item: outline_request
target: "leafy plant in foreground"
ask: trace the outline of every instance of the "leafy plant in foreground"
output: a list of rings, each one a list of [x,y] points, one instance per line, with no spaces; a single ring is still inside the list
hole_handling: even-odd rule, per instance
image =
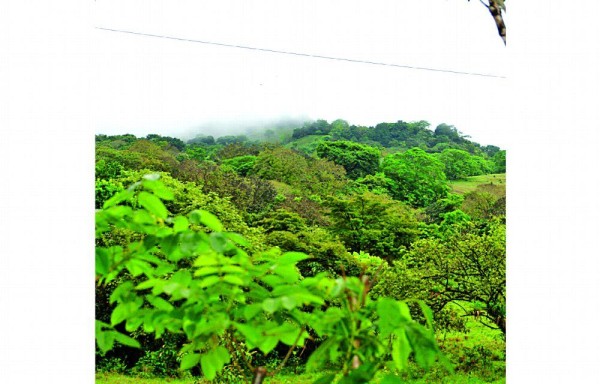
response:
[[[226,365],[233,366],[239,373],[252,375],[259,384],[267,373],[265,367],[253,367],[249,351],[271,352],[280,343],[290,346],[289,351],[275,372],[283,366],[295,348],[303,346],[313,332],[324,341],[309,358],[307,369],[316,370],[327,360],[340,365],[342,376],[339,383],[367,383],[384,365],[396,372],[405,368],[411,352],[419,366],[428,367],[438,356],[444,361],[433,336],[431,311],[419,301],[428,324],[427,328],[411,319],[407,303],[386,298],[373,301],[369,298],[369,278],[344,277],[333,279],[324,274],[304,279],[295,265],[309,256],[298,252],[281,253],[277,248],[255,255],[248,254],[245,249],[251,245],[239,234],[224,231],[221,222],[208,211],[195,210],[184,216],[171,217],[162,201],[174,199],[173,193],[160,182],[157,175],[149,175],[111,198],[96,213],[96,238],[114,229],[125,229],[142,235],[124,246],[96,247],[96,277],[98,284],[107,284],[128,272],[131,278],[123,278],[110,296],[110,302],[116,304],[110,316],[110,323],[96,321],[96,339],[99,348],[105,352],[111,349],[116,341],[129,346],[140,347],[136,340],[116,330],[116,326],[123,326],[128,333],[140,329],[159,338],[167,332],[185,335],[188,341],[179,352],[181,369],[186,370],[199,365],[206,379],[213,380]],[[326,375],[316,382],[331,382],[334,378]]]

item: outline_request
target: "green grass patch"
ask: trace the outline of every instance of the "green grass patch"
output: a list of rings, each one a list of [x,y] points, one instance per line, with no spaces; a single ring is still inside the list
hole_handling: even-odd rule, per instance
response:
[[[96,384],[159,384],[163,383],[178,384],[194,384],[203,382],[193,377],[181,379],[167,377],[147,378],[143,378],[115,373],[96,373],[95,380]]]
[[[459,180],[449,181],[448,183],[451,188],[451,193],[464,194],[473,191],[480,185],[487,184],[502,185],[506,185],[506,173],[500,174],[491,174],[475,176],[468,177],[466,180]]]

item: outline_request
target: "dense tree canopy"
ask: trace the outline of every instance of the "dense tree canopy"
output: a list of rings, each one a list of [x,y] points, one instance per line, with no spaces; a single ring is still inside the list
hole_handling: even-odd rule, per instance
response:
[[[316,149],[318,155],[323,158],[330,160],[344,167],[349,178],[354,179],[376,173],[379,168],[380,151],[375,148],[362,144],[355,143],[350,141],[341,141],[325,142],[319,144]]]
[[[395,182],[392,188],[392,196],[398,200],[405,201],[416,207],[422,207],[432,203],[437,200],[446,196],[449,190],[446,180],[443,163],[433,156],[418,148],[414,148],[402,153],[397,153],[386,157],[383,162],[382,169],[386,176]]]

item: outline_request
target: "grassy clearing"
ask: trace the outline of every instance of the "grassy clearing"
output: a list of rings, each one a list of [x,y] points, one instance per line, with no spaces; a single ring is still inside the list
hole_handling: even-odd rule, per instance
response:
[[[159,384],[163,383],[176,384],[207,384],[212,382],[199,378],[189,377],[191,378],[180,379],[165,377],[167,378],[143,378],[114,373],[96,373],[96,384]],[[268,377],[262,382],[265,384],[311,384],[323,374],[323,372],[317,372],[319,373],[303,374],[281,374],[274,377]]]
[[[472,191],[476,189],[478,185],[487,184],[491,183],[497,185],[506,185],[506,174],[505,173],[501,174],[492,174],[475,176],[469,177],[465,180],[461,180],[449,181],[449,185],[452,193],[465,194]]]
[[[210,382],[200,378],[176,379],[170,378],[144,378],[132,377],[120,374],[106,373],[96,374],[96,384],[158,384],[162,383],[179,384],[208,384]],[[500,384],[506,383],[504,378],[493,381],[485,380],[479,377],[463,373],[447,374],[435,369],[418,378],[407,378],[405,382],[417,384],[434,383],[473,384],[487,383]],[[262,382],[265,384],[311,384],[322,375],[326,372],[320,372],[316,374],[280,375],[274,377],[268,377]],[[381,381],[382,376],[380,373],[372,382],[376,384]]]

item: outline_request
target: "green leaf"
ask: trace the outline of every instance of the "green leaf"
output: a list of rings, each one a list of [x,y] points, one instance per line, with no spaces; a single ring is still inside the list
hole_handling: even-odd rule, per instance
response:
[[[129,296],[130,293],[133,289],[133,282],[129,281],[126,281],[115,288],[111,294],[109,298],[109,303],[111,304],[115,302],[116,301],[122,301],[125,297]]]
[[[153,296],[151,295],[147,295],[146,298],[148,302],[149,302],[155,307],[161,310],[163,310],[169,312],[173,311],[174,308],[172,304],[165,300],[160,297]]]
[[[111,323],[113,326],[120,323],[128,317],[138,309],[138,306],[133,302],[127,302],[125,303],[120,303],[113,311],[111,315]]]
[[[138,341],[124,334],[118,332],[114,332],[114,336],[116,340],[117,341],[122,344],[131,347],[137,348],[141,348],[141,347]]]
[[[96,341],[98,346],[101,350],[104,354],[105,353],[112,349],[112,348],[114,344],[114,340],[115,332],[113,331],[104,331],[100,330],[99,332],[97,329],[96,334]]]
[[[261,332],[255,327],[251,325],[239,323],[234,323],[235,328],[243,335],[249,350],[252,349],[258,345],[261,339]]]
[[[197,224],[202,224],[212,230],[216,232],[220,232],[223,230],[223,226],[217,217],[213,214],[207,211],[203,210],[195,210],[190,213],[189,217],[191,222]]]
[[[277,259],[277,263],[283,265],[287,265],[294,264],[294,265],[298,262],[309,258],[310,256],[300,252],[285,252],[281,257]]]
[[[214,266],[206,266],[208,267],[204,267],[200,268],[194,272],[194,276],[198,277],[211,275],[218,274],[220,270],[220,267]]]
[[[265,300],[264,300],[262,304],[262,306],[263,310],[269,313],[274,313],[280,306],[280,301],[275,299],[269,298]]]
[[[192,276],[189,270],[183,269],[181,269],[171,276],[170,281],[173,282],[181,284],[182,286],[186,286],[186,287],[190,284],[192,280]]]
[[[408,365],[408,358],[412,350],[409,342],[407,338],[404,330],[398,330],[394,332],[395,338],[392,345],[392,358],[396,368],[400,371],[406,369]]]
[[[199,285],[202,288],[204,288],[212,286],[220,282],[221,280],[221,278],[217,276],[213,275],[207,277],[202,280],[201,281]]]
[[[297,303],[293,296],[284,296],[280,298],[281,302],[282,305],[285,309],[290,310],[296,307]]]
[[[407,337],[414,352],[415,360],[418,365],[424,368],[429,368],[433,363],[439,351],[436,343],[430,331],[426,329],[418,323],[407,323],[405,329]]]
[[[161,181],[147,179],[142,182],[142,184],[145,188],[150,190],[158,197],[164,200],[173,200],[174,196],[173,192],[165,186]]]
[[[418,300],[418,303],[424,315],[429,329],[433,331],[433,312],[429,306],[422,300]]]
[[[200,360],[201,356],[200,354],[192,353],[183,356],[181,360],[180,369],[183,370],[187,370],[197,365]]]
[[[168,212],[166,208],[159,198],[145,191],[141,191],[138,196],[138,201],[140,205],[159,218],[166,219],[168,215]]]
[[[221,268],[221,272],[231,274],[231,273],[244,274],[246,273],[246,270],[238,266],[234,265],[226,265]]]
[[[142,290],[152,288],[161,280],[157,279],[149,279],[139,284],[134,288],[137,290]]]
[[[315,371],[326,363],[326,358],[330,348],[337,348],[339,343],[334,337],[331,337],[326,340],[312,353],[307,361],[306,366],[306,372],[311,372]]]
[[[148,211],[144,210],[137,210],[133,212],[133,222],[137,224],[144,225],[154,225],[156,221],[155,219]],[[151,231],[156,228],[153,228],[148,226],[146,227],[139,228],[145,231]]]
[[[243,286],[245,285],[243,280],[239,277],[235,275],[226,275],[224,276],[223,277],[223,281],[233,285]]]
[[[242,246],[246,247],[250,247],[251,245],[244,237],[236,233],[228,232],[223,235],[235,243]]]
[[[260,342],[259,347],[259,348],[265,355],[272,351],[277,345],[279,341],[280,340],[276,337],[272,336],[267,336],[269,337],[263,337]]]
[[[189,222],[187,218],[183,216],[178,216],[173,219],[173,226],[174,232],[179,233],[177,232],[182,232],[188,229],[189,225]]]
[[[132,198],[134,194],[134,192],[129,190],[125,190],[116,194],[106,201],[103,205],[103,209],[106,209],[122,202],[128,200]]]
[[[219,367],[220,365],[219,371],[221,370],[224,365],[230,362],[231,358],[229,352],[226,348],[222,346],[219,346],[215,348],[213,352],[215,356],[216,362],[217,360]]]
[[[212,380],[216,377],[216,373],[218,369],[218,362],[215,358],[214,354],[210,353],[203,354],[201,358],[201,365],[202,371],[206,379]]]
[[[105,249],[101,248],[96,248],[95,257],[95,269],[97,275],[103,276],[108,273],[110,264],[108,255]]]
[[[227,241],[226,239],[222,234],[217,232],[214,232],[210,234],[209,240],[210,244],[214,251],[218,252],[219,253],[223,253],[225,250],[227,245]]]
[[[153,271],[152,266],[146,262],[138,259],[130,259],[125,265],[125,266],[132,276],[136,277],[142,274],[142,273],[146,273],[146,275],[151,275]]]
[[[244,317],[247,321],[253,319],[262,309],[262,304],[258,303],[255,304],[247,305],[243,307],[243,313]]]
[[[282,277],[285,282],[290,283],[294,283],[300,279],[300,274],[297,269],[295,265],[291,264],[286,265],[279,265],[275,268],[274,272],[281,277]]]

